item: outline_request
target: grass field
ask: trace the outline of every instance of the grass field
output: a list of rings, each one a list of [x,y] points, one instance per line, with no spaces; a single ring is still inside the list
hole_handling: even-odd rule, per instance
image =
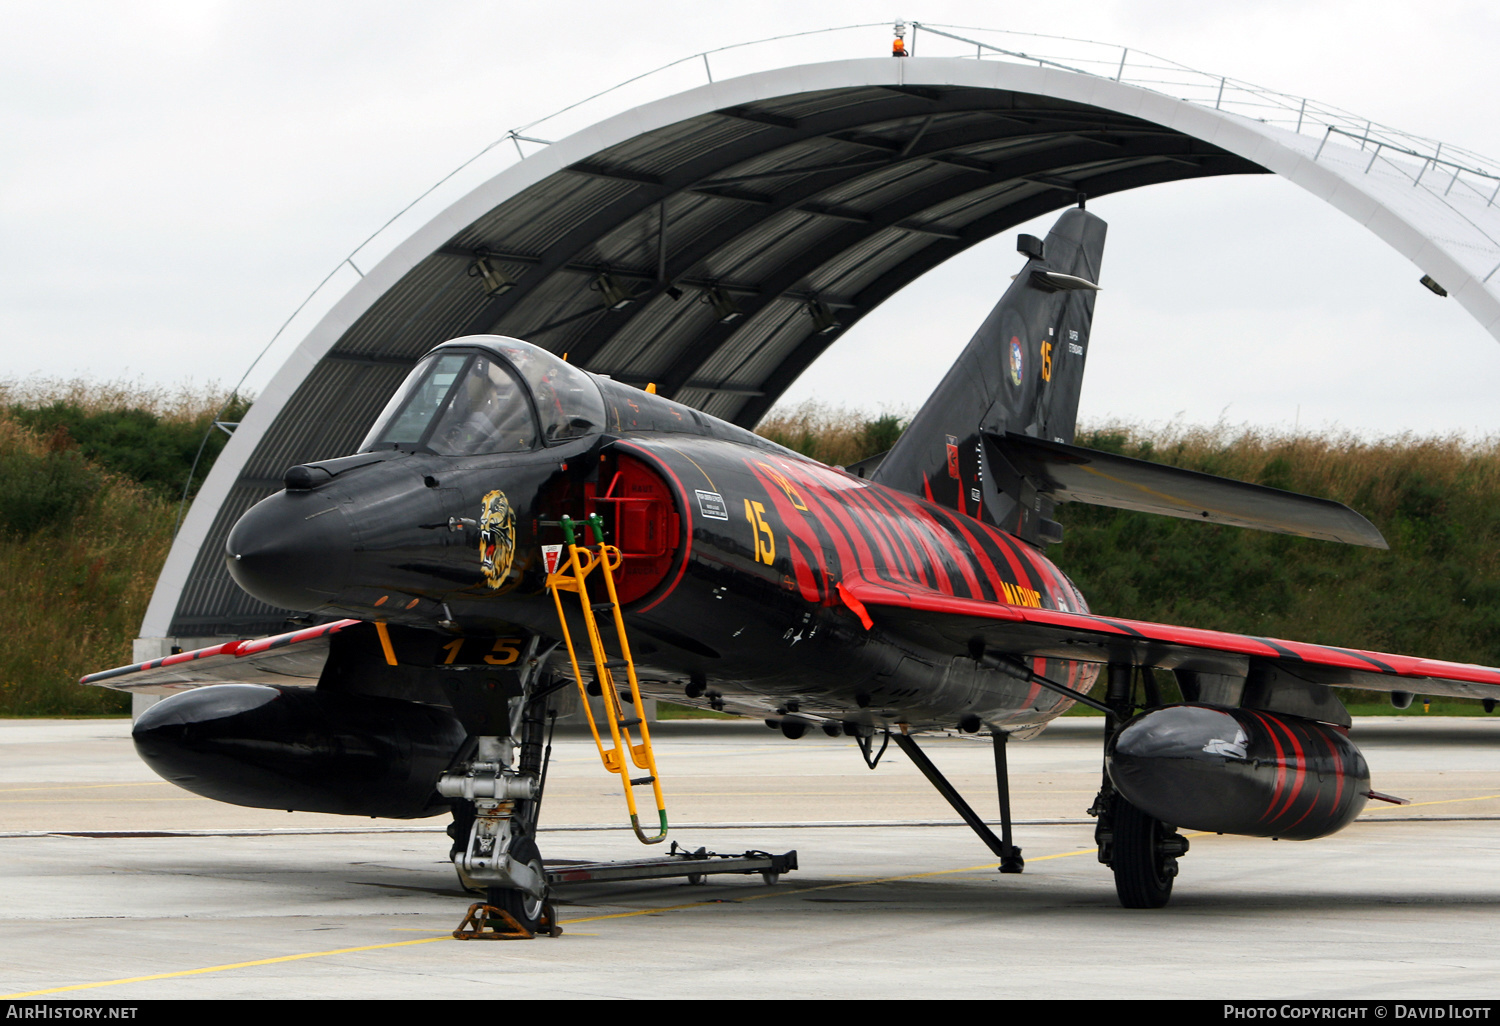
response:
[[[228,397],[216,389],[150,390],[127,383],[37,380],[0,383],[0,638],[0,716],[119,715],[129,710],[129,695],[107,689],[77,686],[81,674],[131,661],[131,646],[170,543],[180,496],[201,439]],[[199,483],[222,444],[223,432],[213,431],[195,482]],[[224,419],[236,419],[242,404],[230,404]]]

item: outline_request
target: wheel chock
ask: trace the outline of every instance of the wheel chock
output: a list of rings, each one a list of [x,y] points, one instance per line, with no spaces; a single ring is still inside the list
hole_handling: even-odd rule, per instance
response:
[[[471,905],[459,927],[452,933],[455,940],[528,940],[539,934],[554,937],[560,936],[564,930],[556,923],[555,910],[550,903],[544,903],[543,912],[536,931],[529,930],[521,924],[508,912],[479,901]]]

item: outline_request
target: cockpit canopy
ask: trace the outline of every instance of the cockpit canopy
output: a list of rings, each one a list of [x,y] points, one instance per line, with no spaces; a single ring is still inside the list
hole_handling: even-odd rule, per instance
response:
[[[384,409],[359,450],[406,449],[452,456],[524,451],[577,438],[603,430],[606,412],[600,391],[590,376],[537,346],[510,337],[483,335],[459,338],[434,349],[417,364]]]

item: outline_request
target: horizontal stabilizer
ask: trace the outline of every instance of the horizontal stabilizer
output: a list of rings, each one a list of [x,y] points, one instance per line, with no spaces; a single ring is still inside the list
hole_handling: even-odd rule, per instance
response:
[[[1040,494],[1059,502],[1074,501],[1385,549],[1389,547],[1380,533],[1368,520],[1342,503],[1010,432],[985,435],[986,444],[998,466],[1001,459]]]

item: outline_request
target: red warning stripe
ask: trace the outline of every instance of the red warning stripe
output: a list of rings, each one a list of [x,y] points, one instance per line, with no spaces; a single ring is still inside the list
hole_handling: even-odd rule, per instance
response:
[[[1330,756],[1329,766],[1334,768],[1334,772],[1337,788],[1329,811],[1330,817],[1338,812],[1338,802],[1342,789],[1341,774],[1337,771],[1338,758],[1335,746],[1324,733],[1316,729],[1309,729],[1308,734],[1317,736],[1324,746],[1328,748]],[[1293,830],[1312,813],[1318,804],[1317,800],[1320,790],[1315,787],[1307,808],[1300,817],[1287,828],[1288,831]]]
[[[1274,818],[1279,819],[1283,818],[1292,812],[1297,801],[1301,796],[1307,773],[1307,757],[1298,735],[1300,728],[1299,726],[1277,718],[1273,718],[1285,731],[1294,753],[1295,774],[1292,781],[1291,789],[1282,808],[1277,812]]]
[[[1285,786],[1286,774],[1286,766],[1285,753],[1269,719],[1252,710],[1246,710],[1261,722],[1272,742],[1276,755],[1277,770],[1274,791],[1266,809],[1260,818],[1262,822],[1273,816],[1273,811],[1279,800]]]
[[[167,656],[156,659],[89,674],[80,679],[79,684],[93,684],[136,673],[179,665],[216,656],[232,656],[238,658],[257,654],[273,649],[330,635],[362,621],[347,619],[327,624],[264,638],[247,641],[238,640]]]

